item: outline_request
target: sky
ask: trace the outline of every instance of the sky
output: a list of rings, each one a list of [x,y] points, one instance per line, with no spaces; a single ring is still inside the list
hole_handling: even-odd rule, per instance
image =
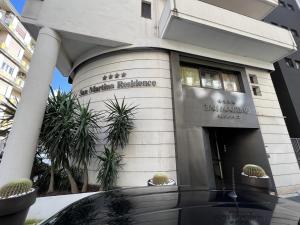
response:
[[[60,72],[56,69],[55,68],[54,74],[54,78],[52,82],[52,86],[54,90],[59,89],[63,90],[67,92],[71,90],[71,86],[72,85],[68,84],[68,79],[62,76]],[[20,14],[21,14],[26,0],[11,0],[11,2],[15,7]]]

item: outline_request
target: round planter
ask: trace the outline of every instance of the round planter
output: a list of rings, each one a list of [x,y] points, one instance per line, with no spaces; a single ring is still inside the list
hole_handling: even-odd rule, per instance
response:
[[[257,177],[253,177],[241,174],[241,182],[242,184],[247,186],[251,189],[253,189],[264,192],[269,192],[270,190],[271,185],[270,182],[270,178],[268,177],[259,178]]]
[[[27,194],[21,196],[5,199],[0,199],[0,224],[3,225],[24,225],[25,220],[27,216],[28,211],[31,205],[36,201],[37,191],[36,189],[31,192]]]
[[[169,182],[165,184],[157,185],[153,183],[153,179],[149,179],[151,180],[148,180],[147,184],[149,185],[147,186],[172,186],[176,185],[176,183],[173,179],[169,179]]]

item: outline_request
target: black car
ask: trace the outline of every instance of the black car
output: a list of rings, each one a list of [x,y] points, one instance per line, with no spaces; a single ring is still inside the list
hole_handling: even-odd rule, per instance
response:
[[[171,186],[169,187],[151,187],[123,189],[100,193],[87,197],[72,204],[43,223],[42,225],[127,225],[135,224],[150,225],[270,225],[300,225],[300,204],[274,196],[258,192],[246,190],[226,191],[209,191],[194,187],[183,187]]]

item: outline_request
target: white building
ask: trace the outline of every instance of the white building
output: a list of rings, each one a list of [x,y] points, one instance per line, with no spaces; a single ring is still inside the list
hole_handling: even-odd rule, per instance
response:
[[[292,35],[289,31],[260,21],[278,5],[277,0],[230,0],[226,1],[204,0],[129,0],[125,1],[115,0],[106,1],[102,0],[28,0],[22,18],[32,35],[38,38],[35,52],[12,133],[7,145],[8,150],[0,167],[0,184],[14,178],[29,176],[33,158],[53,71],[56,65],[73,82],[73,92],[81,95],[81,100],[85,102],[91,99],[91,106],[99,111],[104,108],[103,100],[111,99],[115,95],[139,106],[136,118],[136,127],[124,152],[124,166],[120,173],[119,186],[144,186],[149,178],[156,172],[165,172],[180,185],[196,185],[208,188],[219,188],[221,184],[231,179],[231,170],[233,166],[239,175],[242,164],[253,163],[264,166],[279,194],[292,193],[300,189],[300,171],[273,86],[270,76],[274,62],[294,52],[297,48]],[[90,183],[95,182],[96,166],[91,164],[90,173]],[[103,147],[99,145],[97,150],[101,151]]]

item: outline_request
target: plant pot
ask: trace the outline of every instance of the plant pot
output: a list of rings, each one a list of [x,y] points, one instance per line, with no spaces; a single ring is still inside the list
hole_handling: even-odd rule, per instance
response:
[[[3,225],[24,225],[30,206],[36,201],[37,192],[37,188],[31,192],[27,194],[21,196],[5,199],[0,199],[0,224]]]
[[[157,185],[153,183],[153,179],[149,179],[147,183],[149,187],[150,186],[172,186],[176,185],[176,183],[173,179],[169,179],[168,178],[169,182],[165,184]]]
[[[247,186],[250,189],[258,191],[267,192],[267,193],[269,192],[271,187],[270,178],[268,177],[263,177],[261,178],[257,177],[253,177],[242,174],[241,177],[241,182],[242,184]]]

